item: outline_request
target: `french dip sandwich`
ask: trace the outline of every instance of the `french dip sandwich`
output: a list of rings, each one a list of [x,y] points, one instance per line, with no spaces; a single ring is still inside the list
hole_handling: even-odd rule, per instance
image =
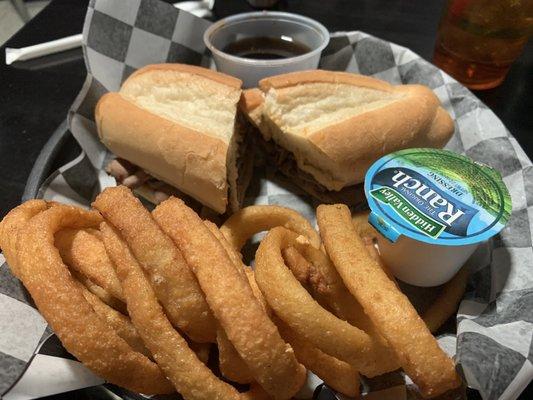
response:
[[[261,133],[263,147],[271,164],[275,164],[282,173],[307,192],[324,202],[343,202],[351,205],[361,200],[361,194],[354,185],[362,183],[368,167],[377,159],[386,154],[400,149],[414,147],[443,147],[454,132],[453,121],[430,89],[421,85],[405,85],[393,86],[386,82],[369,77],[349,73],[317,70],[285,74],[264,79],[259,84],[259,89],[251,89],[244,92],[240,106],[251,122]]]
[[[162,64],[147,66],[133,73],[123,84],[119,92],[105,94],[97,104],[95,116],[99,136],[104,145],[118,157],[129,162],[110,165],[110,170],[119,181],[128,177],[133,165],[138,167],[136,190],[150,200],[156,202],[146,184],[150,183],[165,192],[172,188],[176,188],[218,213],[238,210],[251,175],[252,159],[241,143],[242,137],[237,118],[237,104],[241,95],[241,81],[230,76],[200,67],[178,64]]]
[[[159,203],[171,194],[187,195],[219,214],[239,210],[252,174],[254,148],[262,148],[268,162],[308,193],[326,203],[343,203],[355,206],[364,204],[364,195],[360,185],[369,166],[382,155],[404,148],[444,146],[454,132],[453,122],[431,90],[421,85],[392,85],[373,78],[349,73],[317,70],[285,74],[261,80],[258,88],[241,92],[241,81],[230,76],[200,67],[177,64],[159,64],[145,67],[137,71],[126,80],[118,93],[108,93],[99,100],[96,110],[96,123],[100,139],[118,158],[109,165],[108,171],[121,183],[133,188],[141,195],[154,203]]]

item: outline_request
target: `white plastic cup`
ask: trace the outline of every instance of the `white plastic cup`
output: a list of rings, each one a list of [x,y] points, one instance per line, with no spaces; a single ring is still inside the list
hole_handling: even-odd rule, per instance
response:
[[[430,287],[442,285],[453,277],[471,256],[479,245],[479,243],[459,246],[446,246],[430,244],[415,240],[405,236],[401,236],[394,244],[381,235],[377,235],[377,242],[380,255],[385,264],[397,278],[412,285],[423,287]]]
[[[237,77],[243,81],[243,86],[248,88],[257,86],[258,81],[264,78],[275,75],[302,70],[317,69],[322,51],[329,42],[329,32],[323,25],[312,19],[296,14],[280,12],[259,11],[239,14],[222,19],[210,26],[203,35],[205,44],[212,54],[218,71]],[[310,47],[311,51],[301,55],[282,59],[268,60],[249,59],[228,54],[222,51],[227,45],[246,38],[257,37],[280,37],[285,36]]]
[[[462,155],[446,150],[426,148],[409,148],[386,155],[374,162],[365,175],[365,193],[370,207],[369,222],[379,233],[377,239],[380,255],[393,274],[402,281],[416,286],[431,287],[443,284],[451,279],[467,261],[479,246],[501,231],[510,218],[512,207],[511,198],[501,176],[496,170]]]

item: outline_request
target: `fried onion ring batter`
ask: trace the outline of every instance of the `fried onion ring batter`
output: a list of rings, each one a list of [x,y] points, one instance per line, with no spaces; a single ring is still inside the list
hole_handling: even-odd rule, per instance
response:
[[[104,246],[99,237],[99,231],[89,230],[83,230],[65,229],[58,232],[55,236],[55,244],[59,251],[65,263],[78,272],[83,275],[118,299],[123,300],[122,289],[111,262],[108,257]]]
[[[455,371],[454,363],[440,348],[436,340],[432,335],[407,298],[386,275],[379,265],[367,252],[364,243],[353,226],[348,208],[343,205],[320,205],[317,210],[317,217],[321,235],[327,252],[348,289],[361,305],[376,327],[392,348],[405,371],[418,386],[424,397],[433,397],[458,386],[461,382]]]
[[[90,304],[97,315],[104,320],[114,329],[116,333],[130,345],[132,349],[149,357],[151,357],[150,353],[145,347],[143,342],[129,318],[108,305],[102,301],[95,295],[85,288],[83,288],[83,294],[88,303]]]
[[[30,200],[18,206],[10,211],[4,218],[0,224],[0,246],[12,273],[17,277],[19,276],[16,258],[17,258],[17,239],[18,233],[26,224],[30,219],[39,213],[47,209],[50,206],[43,200]]]
[[[171,240],[159,227],[148,212],[130,190],[123,186],[105,189],[96,199],[93,204],[112,225],[117,228],[128,244],[139,263],[148,275],[158,298],[173,325],[185,332],[191,339],[197,342],[215,342],[216,324],[197,281],[181,254]]]
[[[282,255],[282,249],[292,246],[304,253],[307,247],[299,238],[297,234],[282,227],[277,227],[272,229],[262,241],[256,254],[256,263],[255,274],[256,280],[269,305],[273,309],[277,316],[290,326],[299,335],[305,338],[323,352],[349,363],[366,376],[371,377],[380,374],[385,370],[395,369],[395,360],[390,358],[390,353],[379,341],[345,321],[338,318],[333,314],[320,306],[306,290],[299,283],[285,264]]]
[[[262,231],[266,231],[277,226],[283,226],[290,230],[300,234],[308,238],[312,245],[318,249],[320,246],[320,238],[317,232],[305,218],[297,212],[291,209],[285,207],[272,205],[255,205],[246,207],[235,213],[229,218],[225,222],[220,229],[223,234],[235,250],[240,251],[245,243],[255,234]]]
[[[248,367],[231,342],[226,335],[223,329],[219,329],[217,332],[217,343],[219,354],[219,366],[221,374],[228,380],[242,384],[247,384],[253,382],[254,379]]]
[[[312,294],[318,299],[320,304],[324,303],[325,307],[338,317],[361,329],[367,333],[381,350],[379,350],[386,353],[391,362],[382,364],[382,368],[378,371],[380,374],[392,371],[398,369],[399,365],[394,354],[390,349],[385,341],[363,310],[361,306],[355,299],[347,289],[338,273],[327,256],[321,251],[315,249],[308,245],[303,245],[301,249],[305,256],[301,255],[295,248],[290,247],[286,249],[286,254],[292,254],[287,259],[289,268],[292,270],[290,262],[299,261],[301,269],[304,262],[308,262],[310,271],[308,279],[310,289]]]
[[[254,380],[248,367],[244,361],[240,356],[227,336],[222,328],[217,330],[217,336],[216,340],[219,354],[219,366],[221,374],[228,380],[242,384],[247,384],[253,382]],[[238,253],[231,246],[222,234],[217,226],[208,220],[204,220],[204,224],[217,239],[224,249],[231,260],[237,272],[245,278],[245,267]]]
[[[158,205],[153,213],[156,220],[167,234],[173,239],[194,272],[210,306],[217,319],[237,351],[248,366],[253,376],[268,394],[277,399],[288,399],[299,390],[305,380],[305,368],[298,363],[290,346],[283,341],[275,325],[268,317],[258,300],[254,296],[247,280],[236,269],[224,248],[204,224],[197,214],[177,198],[172,198]],[[252,338],[261,338],[253,341]]]
[[[359,395],[359,375],[354,367],[347,363],[337,359],[321,351],[297,334],[279,319],[275,319],[275,322],[278,327],[283,338],[291,344],[299,361],[307,368],[323,380],[328,385],[335,390],[350,397],[355,397]]]
[[[126,244],[119,235],[110,225],[103,223],[101,227],[106,248],[116,267],[117,274],[121,282],[129,313],[133,323],[153,357],[180,394],[187,400],[240,400],[240,395],[236,389],[217,378],[205,364],[200,361],[194,352],[188,345],[186,341],[174,328],[165,315],[145,274]]]
[[[69,206],[58,206],[49,208],[33,217],[19,233],[17,244],[17,269],[20,277],[39,309],[67,350],[98,375],[110,382],[140,393],[168,393],[173,391],[172,386],[164,376],[158,366],[141,353],[135,351],[110,327],[95,313],[91,305],[87,302],[77,281],[72,277],[54,245],[54,234],[62,228],[89,228],[98,226],[102,219],[98,212],[92,212]]]

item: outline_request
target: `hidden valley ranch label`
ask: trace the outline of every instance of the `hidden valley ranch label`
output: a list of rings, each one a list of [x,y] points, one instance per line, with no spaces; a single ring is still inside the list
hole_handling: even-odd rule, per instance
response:
[[[394,242],[401,234],[429,243],[455,245],[474,243],[484,240],[500,231],[508,220],[511,208],[511,201],[507,190],[499,174],[494,170],[460,155],[445,150],[425,149],[408,149],[387,155],[376,162],[368,171],[365,181],[365,191],[372,211],[369,221],[386,237]]]

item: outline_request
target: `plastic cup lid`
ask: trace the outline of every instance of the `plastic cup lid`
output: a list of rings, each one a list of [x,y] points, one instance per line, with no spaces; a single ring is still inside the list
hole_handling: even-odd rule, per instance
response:
[[[401,235],[427,243],[452,246],[479,243],[497,234],[507,223],[512,208],[510,195],[499,173],[492,168],[450,151],[424,148],[414,148],[395,152],[381,158],[370,167],[365,178],[365,192],[371,211],[369,222],[383,235],[393,242]]]

